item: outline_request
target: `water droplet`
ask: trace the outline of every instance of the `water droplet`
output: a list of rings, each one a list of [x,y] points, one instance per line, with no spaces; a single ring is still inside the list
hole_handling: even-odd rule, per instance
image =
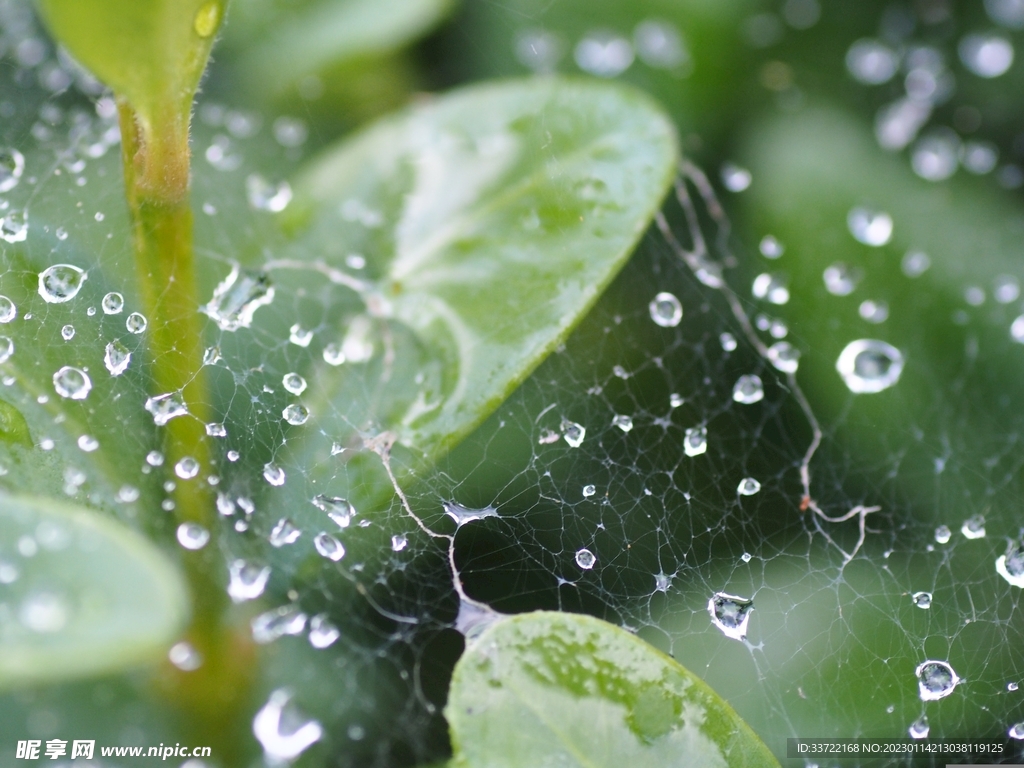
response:
[[[56,391],[61,397],[77,400],[82,400],[86,398],[92,387],[92,383],[89,377],[83,370],[69,366],[63,366],[53,376],[53,384]]]
[[[253,722],[253,732],[267,756],[267,762],[272,764],[292,761],[323,736],[323,729],[319,722],[307,719],[289,706],[291,694],[283,688],[273,691],[268,701],[255,716]]]
[[[727,352],[731,352],[736,350],[738,345],[736,338],[730,333],[724,332],[720,335],[719,340],[723,350]]]
[[[750,171],[735,164],[730,162],[726,162],[721,166],[720,176],[723,184],[728,191],[736,193],[746,190],[750,185],[752,181],[752,176]]]
[[[262,595],[271,574],[271,566],[260,566],[252,564],[240,559],[236,559],[229,564],[229,582],[227,590],[230,597],[234,603],[239,603],[257,598]]]
[[[254,313],[259,307],[270,304],[274,297],[274,289],[266,273],[243,270],[236,264],[222,282],[217,286],[209,303],[200,309],[218,324],[221,330],[233,331],[251,326]]]
[[[146,457],[147,464],[153,467],[157,467],[162,465],[164,461],[164,457],[162,453],[154,450],[149,452]]]
[[[0,324],[5,324],[14,320],[17,314],[17,309],[12,300],[5,296],[0,295]]]
[[[303,425],[308,419],[310,414],[307,408],[300,404],[290,404],[283,409],[282,418],[288,423],[292,425]]]
[[[752,285],[752,293],[755,298],[767,300],[771,303],[778,305],[786,304],[789,300],[790,294],[782,276],[766,273],[762,273],[755,278]]]
[[[295,543],[300,537],[302,532],[287,517],[279,519],[273,528],[268,539],[269,543],[276,548]]]
[[[780,241],[772,235],[765,235],[760,242],[759,247],[761,254],[767,258],[774,259],[780,258],[784,253],[784,247]]]
[[[68,324],[63,326],[61,330],[61,334],[62,338],[66,341],[70,341],[74,336],[76,331],[73,325]]]
[[[78,439],[77,442],[78,447],[83,451],[88,453],[97,450],[99,446],[99,441],[94,437],[83,433]]]
[[[408,537],[404,534],[394,534],[391,538],[391,547],[394,552],[399,552],[405,549],[408,544]]]
[[[282,382],[285,389],[292,394],[297,396],[302,394],[307,388],[307,383],[305,379],[297,373],[292,372],[284,375]]]
[[[210,532],[197,523],[191,522],[185,522],[178,526],[176,534],[179,544],[186,549],[191,550],[197,550],[201,549],[209,542],[210,536]]]
[[[860,39],[851,46],[846,55],[846,67],[849,72],[857,81],[867,85],[875,85],[887,82],[896,74],[899,66],[899,57],[895,52],[877,40],[869,39]]]
[[[168,653],[168,659],[174,666],[183,671],[190,672],[200,668],[202,664],[202,656],[190,643],[183,641],[172,646]]]
[[[203,38],[209,38],[217,29],[219,25],[222,13],[222,9],[219,0],[210,0],[198,9],[194,18],[193,27],[197,35]]]
[[[993,286],[993,295],[996,301],[1001,304],[1008,304],[1017,300],[1020,296],[1020,287],[1019,283],[1015,277],[1008,275],[1000,275],[995,280]]]
[[[27,238],[29,227],[27,211],[21,210],[12,210],[0,219],[0,238],[10,243],[24,242]]]
[[[141,334],[146,330],[148,323],[146,317],[140,313],[136,312],[132,312],[126,319],[126,327],[129,332],[133,334]]]
[[[753,600],[720,592],[715,594],[709,601],[708,608],[713,624],[717,627],[729,638],[741,640],[745,638],[750,615],[753,608]]]
[[[691,458],[705,453],[707,449],[707,429],[705,425],[686,429],[683,442],[684,453]]]
[[[930,730],[930,728],[927,716],[923,715],[912,723],[907,731],[912,739],[923,739],[928,737]]]
[[[334,643],[340,636],[340,630],[328,620],[327,614],[323,614],[314,615],[310,621],[309,635],[308,636],[310,644],[314,647],[320,649],[328,647]]]
[[[203,365],[213,365],[219,362],[223,359],[219,346],[214,345],[204,350],[203,361]]]
[[[250,174],[246,180],[246,189],[248,202],[253,209],[275,213],[283,211],[289,204],[293,195],[291,187],[286,181],[282,181],[277,184],[273,184],[259,174]]]
[[[685,403],[685,399],[680,395],[676,393],[672,393],[669,397],[669,403],[671,408],[677,408],[681,406]]]
[[[919,696],[924,701],[930,701],[942,699],[949,695],[961,680],[948,662],[928,660],[919,665],[915,672],[919,682]]]
[[[934,182],[942,181],[952,176],[959,167],[960,143],[959,136],[947,129],[939,129],[929,133],[918,140],[911,155],[911,165],[915,173],[923,179]]]
[[[145,404],[145,408],[153,417],[154,423],[158,426],[163,426],[172,419],[187,414],[188,410],[178,393],[166,393],[155,397],[148,398]]]
[[[289,341],[297,346],[305,348],[311,343],[313,336],[313,331],[304,328],[297,323],[291,326],[289,336]]]
[[[674,26],[666,22],[653,20],[646,20],[639,23],[634,30],[634,42],[638,56],[648,66],[659,69],[679,70],[689,64],[690,57],[679,32]]]
[[[983,34],[973,33],[964,36],[958,46],[958,53],[963,64],[972,72],[982,78],[995,78],[1008,71],[1014,60],[1014,49],[1010,40],[1000,34]]]
[[[266,612],[254,618],[251,623],[252,637],[255,642],[261,644],[268,644],[285,635],[297,635],[302,633],[306,627],[307,616],[295,605],[286,605]]]
[[[683,308],[678,298],[670,292],[659,292],[649,304],[649,310],[652,320],[661,327],[675,327],[680,323],[683,313]]]
[[[928,592],[917,592],[912,595],[912,599],[915,606],[924,609],[930,609],[932,602],[932,594]]]
[[[865,300],[860,305],[858,311],[862,319],[874,324],[879,324],[883,322],[888,318],[889,310],[887,303],[883,301]]]
[[[850,343],[844,348],[837,361],[836,369],[852,393],[877,393],[898,383],[904,364],[903,354],[894,347],[882,341],[870,339],[860,339]]]
[[[320,532],[314,539],[314,545],[318,553],[322,556],[333,561],[339,561],[345,556],[345,549],[341,542],[333,536],[325,532]]]
[[[65,598],[57,593],[45,590],[30,593],[21,604],[18,613],[19,620],[27,629],[42,634],[48,634],[58,632],[66,626],[70,617],[70,608]]]
[[[373,327],[369,318],[360,314],[352,320],[347,330],[341,346],[340,354],[343,359],[356,364],[368,362],[372,358],[374,351],[374,346],[372,338]]]
[[[848,295],[854,291],[861,277],[859,272],[850,268],[845,263],[839,262],[826,268],[823,273],[823,278],[826,289],[831,295],[842,296]]]
[[[761,488],[760,482],[753,478],[748,477],[741,480],[737,489],[738,494],[744,496],[749,496],[757,494]]]
[[[264,465],[263,476],[268,483],[273,486],[279,486],[283,485],[286,479],[286,472],[280,467],[273,463],[268,463]]]
[[[940,544],[948,543],[951,537],[951,531],[947,525],[941,525],[936,528],[934,536],[936,542]]]
[[[633,47],[627,39],[612,32],[598,30],[589,33],[579,41],[574,51],[574,58],[578,66],[587,73],[600,77],[610,78],[615,77],[628,69],[634,61]]]
[[[192,479],[198,474],[200,467],[199,462],[195,459],[191,457],[184,457],[175,464],[175,474],[182,479]]]
[[[39,273],[38,280],[38,293],[47,303],[61,303],[69,301],[77,295],[87,278],[87,273],[76,266],[65,264],[56,264]]]
[[[741,376],[734,385],[732,397],[735,402],[743,404],[753,404],[761,401],[764,397],[763,383],[759,376],[752,374]]]
[[[129,366],[131,358],[131,352],[120,342],[115,340],[106,345],[104,357],[104,363],[109,373],[113,376],[121,375]]]
[[[104,313],[108,315],[118,314],[122,312],[124,304],[124,299],[122,294],[116,292],[106,293],[102,300],[101,306]]]
[[[633,427],[633,418],[627,415],[616,415],[612,421],[612,425],[617,427],[624,432],[630,432]]]
[[[1008,736],[1016,740],[1020,740],[1024,739],[1024,722],[1018,722],[1011,727],[1008,731]]]
[[[0,364],[7,362],[14,353],[15,347],[13,340],[6,336],[0,336]]]
[[[596,487],[591,484],[583,487],[582,492],[583,497],[588,498],[594,496],[596,493]]]
[[[1018,683],[1014,682],[1009,682],[1006,687],[1008,691],[1013,692],[1018,690]]]
[[[280,116],[273,122],[272,130],[275,140],[282,146],[288,148],[298,147],[305,143],[308,137],[308,129],[306,124],[302,119],[288,116]]]
[[[579,447],[585,439],[586,429],[580,424],[563,419],[561,423],[561,432],[566,443],[573,448]]]
[[[333,521],[341,528],[345,528],[349,526],[353,517],[357,514],[353,505],[346,499],[338,497],[333,497],[320,494],[313,498],[311,502],[314,506],[327,514],[329,518]]]
[[[857,207],[850,211],[847,218],[848,229],[855,239],[866,245],[877,247],[883,246],[890,241],[893,230],[893,220],[888,213],[864,207]]]
[[[596,556],[588,549],[582,548],[575,553],[575,562],[581,569],[588,570],[592,569],[596,562]]]
[[[784,341],[780,341],[768,348],[767,355],[769,362],[778,370],[784,373],[790,374],[794,373],[798,370],[800,353],[798,349],[788,342]]]
[[[902,260],[901,265],[902,270],[907,277],[915,278],[921,275],[930,267],[931,263],[930,257],[926,254],[920,251],[911,251],[906,253]]]
[[[497,510],[492,506],[476,509],[466,507],[454,501],[447,501],[442,504],[445,514],[455,521],[458,527],[477,520],[499,516]]]
[[[964,522],[961,528],[962,535],[969,539],[979,539],[985,537],[986,533],[985,526],[985,519],[983,515],[978,514],[971,517]]]
[[[749,552],[744,552],[741,556],[741,560],[746,563],[748,563],[752,560],[752,556]]]
[[[345,357],[342,351],[342,346],[338,343],[332,342],[325,345],[323,352],[323,358],[329,365],[336,366],[343,364],[345,361]]]
[[[1001,576],[1010,584],[1019,588],[1024,588],[1024,542],[1015,545],[1011,544],[1006,553],[997,558],[995,566],[997,573]]]
[[[227,431],[225,425],[222,423],[208,423],[205,428],[206,434],[211,437],[222,438],[227,436]]]
[[[22,153],[11,147],[0,148],[0,194],[8,192],[16,187],[23,173],[25,161]]]

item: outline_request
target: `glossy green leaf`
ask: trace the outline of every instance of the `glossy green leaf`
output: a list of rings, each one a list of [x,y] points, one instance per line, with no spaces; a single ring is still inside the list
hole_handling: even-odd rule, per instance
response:
[[[13,445],[32,446],[32,441],[27,422],[21,412],[7,402],[0,401],[0,440]]]
[[[118,670],[159,659],[182,627],[188,611],[185,586],[178,572],[152,544],[123,526],[80,507],[36,497],[0,494],[0,540],[18,546],[4,549],[5,603],[11,615],[0,625],[0,686],[64,679]]]
[[[502,619],[471,641],[455,669],[445,714],[449,722],[455,755],[451,765],[461,768],[514,768],[543,765],[671,768],[675,766],[778,766],[772,754],[735,712],[696,676],[628,632],[585,615],[539,612]]]

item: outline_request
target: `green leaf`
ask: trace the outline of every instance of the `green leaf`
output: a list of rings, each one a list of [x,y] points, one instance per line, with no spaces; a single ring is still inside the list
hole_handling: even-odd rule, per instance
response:
[[[470,643],[455,669],[445,714],[450,725],[455,756],[451,764],[460,768],[554,765],[594,768],[601,766],[778,766],[772,754],[735,712],[696,676],[628,632],[588,616],[538,611],[500,620]]]
[[[193,98],[225,11],[226,0],[45,0],[38,0],[44,18],[53,33],[76,58],[119,95],[127,99],[146,120],[154,121],[169,110],[176,116],[184,116],[186,125]]]
[[[176,570],[154,546],[134,532],[82,508],[43,498],[0,494],[0,541],[16,543],[19,556],[5,552],[6,583],[4,604],[11,613],[0,629],[0,686],[51,681],[118,670],[159,659],[181,629],[188,612],[184,583]]]
[[[0,440],[13,445],[32,446],[32,441],[27,422],[21,412],[5,401],[0,401]]]

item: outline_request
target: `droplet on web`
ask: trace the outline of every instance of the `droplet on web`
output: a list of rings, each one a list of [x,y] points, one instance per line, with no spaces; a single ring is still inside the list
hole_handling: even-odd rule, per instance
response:
[[[932,594],[928,592],[917,592],[912,595],[912,600],[915,606],[924,609],[930,609],[932,602]]]
[[[827,291],[831,294],[837,296],[846,296],[853,292],[861,278],[861,274],[840,261],[826,268],[823,272],[823,280]]]
[[[1024,722],[1018,722],[1012,726],[1008,731],[1008,736],[1013,739],[1018,740],[1024,740]]]
[[[203,357],[203,365],[214,365],[222,360],[222,354],[219,346],[214,345],[205,349]]]
[[[397,552],[403,551],[408,546],[408,537],[404,534],[394,534],[391,538],[391,545],[392,551]]]
[[[707,429],[705,425],[686,429],[683,442],[684,453],[689,457],[694,457],[705,453],[707,449]]]
[[[226,426],[222,423],[208,423],[205,427],[206,434],[211,437],[221,438],[227,436]]]
[[[321,649],[331,646],[340,636],[340,630],[333,624],[329,620],[326,614],[321,613],[312,617],[310,621],[308,638],[311,645],[315,648]]]
[[[5,324],[14,320],[17,315],[17,309],[12,300],[5,296],[0,295],[0,324]]]
[[[74,326],[70,324],[62,326],[61,335],[64,340],[69,341],[74,338],[76,332]]]
[[[753,478],[748,477],[741,480],[737,489],[737,494],[744,496],[749,496],[757,494],[761,488],[760,482]]]
[[[755,278],[752,285],[752,293],[755,298],[766,300],[773,304],[780,305],[786,304],[791,296],[782,276],[766,273],[762,273]]]
[[[118,314],[122,312],[124,304],[124,299],[121,293],[111,292],[105,295],[101,302],[101,307],[104,313],[108,315]]]
[[[258,566],[237,558],[229,564],[229,582],[227,590],[229,595],[233,602],[238,603],[254,599],[262,595],[271,574],[271,568],[267,566]]]
[[[325,532],[320,532],[314,539],[314,545],[318,553],[322,556],[333,561],[339,561],[345,556],[345,548],[339,540],[330,534]]]
[[[13,340],[6,336],[0,336],[0,364],[7,362],[14,353],[15,347]]]
[[[780,241],[772,235],[765,235],[759,243],[759,249],[762,255],[767,258],[774,259],[780,258],[784,253],[784,247]]]
[[[85,271],[73,265],[65,264],[58,264],[49,267],[38,275],[38,293],[47,303],[62,303],[72,300],[79,292],[88,276]]]
[[[909,736],[914,739],[923,739],[928,737],[930,730],[929,722],[927,716],[923,715],[913,722],[908,729]]]
[[[26,210],[13,210],[6,213],[0,220],[0,238],[9,243],[17,243],[26,241],[29,229],[28,214]]]
[[[752,374],[741,376],[736,382],[733,388],[732,398],[735,402],[743,404],[753,404],[761,401],[764,397],[763,383],[759,376]]]
[[[958,46],[958,51],[961,61],[971,72],[980,77],[988,79],[997,77],[1007,72],[1014,61],[1014,47],[1010,40],[1001,34],[985,34],[973,33],[963,36]]]
[[[489,506],[482,508],[470,508],[458,503],[454,501],[447,501],[442,503],[445,514],[455,521],[458,527],[477,520],[499,516],[497,511],[493,506]]]
[[[724,332],[720,335],[719,340],[723,350],[727,352],[731,352],[736,350],[738,345],[736,338],[730,332]]]
[[[295,543],[301,537],[301,530],[294,525],[288,518],[285,517],[278,520],[271,532],[268,540],[271,545],[277,548]]]
[[[251,623],[252,636],[254,641],[259,644],[268,644],[285,635],[298,635],[304,631],[306,625],[307,617],[296,605],[287,605],[266,612],[254,618]]]
[[[97,439],[91,435],[83,434],[78,438],[77,443],[80,450],[89,453],[99,449],[99,443]]]
[[[633,418],[627,415],[616,415],[612,421],[612,425],[617,427],[624,432],[630,432],[633,427]]]
[[[120,342],[116,340],[106,344],[104,356],[104,363],[109,373],[113,376],[120,376],[128,367],[131,360],[131,352]]]
[[[879,324],[888,319],[889,311],[887,303],[883,301],[865,300],[860,305],[858,311],[862,319],[874,324]]]
[[[1005,554],[998,557],[995,564],[996,572],[1010,584],[1019,588],[1024,588],[1024,543],[1019,543],[1010,546]]]
[[[936,528],[934,536],[936,542],[940,544],[944,544],[949,542],[952,534],[950,528],[945,525],[941,525]]]
[[[836,369],[852,393],[877,393],[894,385],[898,382],[904,366],[904,358],[900,351],[888,343],[872,339],[861,339],[849,343],[842,351],[836,363]]]
[[[849,212],[847,219],[848,229],[855,239],[863,244],[875,247],[883,246],[890,241],[893,231],[893,220],[888,213],[865,207],[856,207]]]
[[[183,641],[177,643],[171,647],[168,653],[168,659],[174,666],[183,671],[190,672],[200,668],[202,664],[202,656],[190,643]]]
[[[254,734],[263,748],[268,763],[273,764],[286,763],[294,760],[313,744],[323,737],[323,729],[319,722],[306,718],[289,705],[291,694],[285,688],[273,691],[268,701],[258,712],[254,718],[252,728]],[[254,625],[254,639],[257,631]],[[303,614],[303,627],[306,621]]]
[[[286,473],[281,467],[271,462],[264,465],[263,475],[266,481],[273,486],[279,486],[283,485],[286,479]]]
[[[970,539],[979,539],[985,537],[986,533],[985,526],[985,520],[984,516],[978,514],[971,517],[964,522],[961,528],[961,532],[964,537]]]
[[[188,414],[188,410],[178,393],[172,392],[148,398],[145,404],[145,409],[153,416],[154,422],[157,426],[163,426],[174,418]]]
[[[588,570],[592,569],[596,562],[596,556],[588,549],[582,548],[575,553],[575,559],[576,563],[581,569]]]
[[[295,372],[291,372],[284,375],[282,382],[285,389],[292,394],[297,396],[302,394],[307,388],[307,382],[302,376]]]
[[[12,147],[0,148],[0,194],[8,192],[17,186],[23,173],[25,161],[23,154]]]
[[[291,201],[293,194],[290,185],[285,181],[274,184],[259,174],[250,174],[246,180],[246,189],[247,197],[250,207],[257,210],[275,213],[283,211]]]
[[[210,538],[210,532],[197,523],[191,522],[186,522],[179,525],[176,534],[179,544],[184,548],[190,550],[198,550],[203,548],[208,542]]]
[[[312,499],[311,503],[316,507],[327,514],[330,519],[341,528],[347,528],[357,513],[354,507],[347,499],[319,494]]]
[[[746,190],[750,185],[752,181],[752,176],[750,171],[731,162],[724,162],[720,171],[720,177],[724,186],[728,191],[736,193]]]
[[[145,461],[148,465],[154,467],[162,466],[164,462],[164,457],[161,452],[154,450],[147,453]]]
[[[582,490],[582,494],[584,498],[590,498],[596,494],[596,486],[592,484],[589,484],[584,486]]]
[[[71,366],[63,366],[53,376],[53,384],[56,392],[62,397],[74,400],[82,400],[86,398],[92,387],[91,379],[85,371]]]
[[[186,456],[179,460],[175,465],[175,474],[182,479],[192,479],[198,474],[200,467],[199,463],[195,458]]]
[[[769,362],[778,370],[784,373],[792,374],[798,370],[800,353],[793,345],[785,341],[780,341],[768,348],[767,355]]]
[[[915,671],[919,684],[919,696],[924,701],[938,700],[947,697],[961,680],[947,661],[928,660],[920,664]]]
[[[674,327],[678,325],[683,315],[683,308],[678,298],[670,292],[661,292],[656,295],[649,305],[650,316],[655,323],[662,327]]]
[[[313,331],[308,329],[303,328],[299,323],[292,325],[289,331],[289,340],[291,343],[304,348],[308,347],[312,340],[313,336]]]
[[[677,393],[671,393],[669,397],[669,403],[671,408],[677,408],[681,406],[685,403],[685,399]]]
[[[273,300],[275,292],[269,278],[265,273],[242,269],[235,263],[228,275],[216,288],[210,301],[200,309],[218,324],[221,330],[233,331],[250,327],[256,310],[260,307],[270,304]]]
[[[352,319],[341,345],[340,355],[343,361],[356,364],[368,362],[374,354],[373,331],[373,326],[369,318],[364,315],[359,315]],[[325,360],[332,364],[336,364],[327,359],[325,349]]]
[[[563,438],[569,446],[575,448],[580,446],[585,439],[586,431],[585,427],[575,422],[563,419],[560,426]]]
[[[741,640],[745,638],[750,615],[753,608],[753,600],[720,592],[711,597],[708,604],[708,609],[713,625],[717,627],[729,638]]]
[[[130,333],[138,335],[144,332],[147,328],[148,322],[145,316],[137,312],[132,312],[126,319],[126,328]]]
[[[306,423],[310,414],[307,408],[301,404],[293,403],[285,407],[282,413],[282,418],[289,424],[298,426]]]

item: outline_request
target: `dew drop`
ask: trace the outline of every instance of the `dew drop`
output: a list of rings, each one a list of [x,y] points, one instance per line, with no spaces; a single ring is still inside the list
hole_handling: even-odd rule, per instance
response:
[[[734,385],[732,397],[735,402],[743,404],[753,404],[761,401],[764,397],[763,383],[759,376],[752,374],[741,376]]]
[[[0,148],[0,194],[8,192],[15,188],[19,182],[24,170],[25,159],[22,153],[11,147]]]
[[[856,207],[849,212],[847,219],[848,229],[856,240],[866,245],[877,247],[883,246],[890,241],[893,229],[893,220],[888,213],[864,207]]]
[[[1006,553],[997,558],[995,565],[997,573],[1001,576],[1010,584],[1019,588],[1024,588],[1024,543],[1019,543],[1015,546],[1011,544]]]
[[[561,423],[561,432],[566,443],[573,448],[579,447],[585,439],[586,431],[585,427],[577,423],[563,419]]]
[[[21,604],[18,613],[19,621],[28,629],[39,634],[51,634],[59,631],[67,625],[71,611],[66,599],[59,594],[51,591],[38,591],[29,594]]]
[[[129,332],[133,334],[141,334],[146,330],[148,323],[146,317],[140,313],[136,312],[132,312],[126,319],[126,327]]]
[[[285,389],[292,394],[297,396],[302,394],[307,388],[307,383],[305,379],[297,373],[292,372],[284,375],[282,382]]]
[[[339,561],[345,556],[345,548],[339,540],[330,534],[321,531],[314,539],[314,545],[318,553],[322,556],[333,561]]]
[[[161,466],[164,462],[164,457],[162,453],[154,450],[149,452],[146,457],[146,461],[149,466],[156,467]]]
[[[271,566],[260,566],[252,564],[240,559],[236,559],[229,564],[229,573],[228,594],[234,603],[239,603],[257,598],[262,595],[271,574]]]
[[[1001,304],[1008,304],[1017,300],[1020,296],[1020,287],[1019,283],[1015,277],[1008,275],[1000,275],[995,279],[993,287],[993,295],[996,301]]]
[[[731,352],[736,350],[738,345],[736,338],[730,332],[724,332],[720,335],[719,340],[723,350],[727,352]]]
[[[592,569],[596,562],[596,557],[589,549],[583,548],[575,552],[575,562],[581,569],[588,570]]]
[[[392,551],[397,552],[403,551],[408,546],[408,537],[404,534],[394,534],[391,538],[391,545]]]
[[[769,362],[778,370],[784,373],[790,374],[794,373],[798,370],[800,353],[798,349],[788,342],[784,341],[780,341],[768,348],[767,355]]]
[[[349,526],[353,517],[357,514],[354,507],[347,499],[320,494],[312,499],[311,503],[316,507],[327,514],[330,519],[341,528],[345,528]]]
[[[254,718],[252,728],[266,755],[268,763],[273,764],[292,761],[323,737],[323,729],[319,722],[308,719],[289,706],[291,695],[285,688],[273,691],[268,701],[258,712]],[[306,619],[303,615],[303,626]]]
[[[89,377],[83,370],[69,366],[63,366],[53,376],[53,384],[56,391],[61,397],[77,400],[82,400],[86,398],[92,387],[92,383]]]
[[[627,415],[616,415],[612,421],[612,425],[617,427],[624,432],[630,432],[633,427],[633,418]]]
[[[882,301],[866,300],[860,304],[858,311],[862,319],[874,324],[879,324],[888,319],[889,311],[888,304]]]
[[[720,176],[722,183],[728,191],[736,193],[746,190],[752,182],[752,176],[750,171],[731,162],[727,162],[722,165],[720,172]]]
[[[923,739],[928,737],[930,730],[928,719],[924,714],[922,716],[912,723],[908,730],[909,736],[914,739]]]
[[[893,78],[899,68],[899,58],[895,52],[877,40],[869,39],[860,39],[849,48],[845,60],[847,69],[853,78],[864,85],[875,85],[887,82]]]
[[[928,592],[917,592],[912,595],[912,599],[915,606],[924,609],[930,609],[932,602],[932,594]]]
[[[579,41],[574,51],[574,59],[580,68],[589,74],[606,78],[616,77],[630,67],[634,60],[634,51],[630,42],[625,38],[612,32],[600,31],[592,31]]]
[[[1006,687],[1008,691],[1012,692],[1017,691],[1019,687],[1017,682],[1009,682]]]
[[[208,423],[205,427],[206,434],[211,437],[222,438],[227,436],[227,431],[225,425],[222,423]]]
[[[1018,740],[1024,739],[1024,722],[1018,722],[1011,727],[1008,731],[1008,736],[1013,739]]]
[[[345,363],[345,357],[343,353],[341,344],[334,342],[326,344],[322,354],[324,361],[333,366],[338,366]]]
[[[78,294],[87,277],[87,273],[76,266],[65,264],[58,264],[49,267],[38,275],[38,293],[47,303],[63,303],[71,300]]]
[[[288,423],[292,425],[300,425],[305,424],[310,415],[308,409],[304,406],[300,404],[290,404],[283,409],[282,418]]]
[[[845,263],[839,262],[828,266],[823,273],[823,280],[827,291],[831,294],[837,296],[846,296],[854,291],[860,279],[859,273],[848,267]]]
[[[219,346],[215,346],[207,347],[204,351],[203,360],[203,365],[213,365],[219,362],[223,359]]]
[[[314,331],[303,328],[300,324],[297,323],[291,326],[289,333],[289,342],[303,348],[308,347],[312,340]]]
[[[296,605],[287,605],[266,612],[254,618],[251,623],[252,636],[254,641],[259,644],[268,644],[285,635],[297,635],[302,633],[306,626],[307,617]]]
[[[926,253],[919,251],[910,251],[905,254],[902,260],[901,265],[902,270],[906,276],[913,278],[918,277],[930,268],[931,264],[930,258]]]
[[[26,211],[22,210],[12,210],[0,219],[0,238],[9,243],[17,243],[25,241],[27,238],[29,228],[28,215]]]
[[[77,444],[80,450],[87,453],[95,451],[99,448],[99,441],[94,437],[83,433],[78,439]]]
[[[995,78],[1007,72],[1014,61],[1014,49],[1010,40],[1002,35],[973,33],[964,36],[958,46],[958,52],[961,60],[968,70],[982,78]]]
[[[124,299],[121,293],[111,292],[105,295],[101,302],[101,307],[104,313],[108,315],[118,314],[122,312],[124,304]]]
[[[276,548],[292,544],[300,538],[302,532],[287,518],[281,518],[275,525],[272,530],[268,539],[269,543]]]
[[[175,464],[175,474],[182,479],[192,479],[198,474],[200,467],[199,463],[194,457],[184,457]]]
[[[717,627],[729,638],[741,640],[745,639],[750,613],[753,608],[753,600],[720,592],[715,594],[709,601],[708,608],[713,624]]]
[[[596,494],[596,486],[590,484],[583,487],[582,494],[584,498],[590,498]]]
[[[312,617],[310,621],[308,638],[311,645],[315,648],[320,649],[328,647],[334,643],[340,636],[340,630],[328,620],[327,614],[320,613]]]
[[[153,417],[154,423],[158,426],[162,426],[168,423],[171,419],[188,414],[188,410],[178,393],[166,393],[155,397],[148,398],[145,404],[145,408]]]
[[[285,181],[274,184],[259,174],[250,174],[246,180],[246,191],[249,204],[252,209],[275,213],[283,211],[291,201],[293,194],[290,185]]]
[[[649,312],[652,319],[656,324],[662,327],[675,327],[680,323],[683,313],[683,308],[678,298],[670,292],[659,292],[649,304]]]
[[[5,296],[0,295],[0,324],[5,324],[14,320],[17,315],[17,309],[12,300]]]
[[[765,235],[759,243],[759,249],[762,255],[770,259],[775,259],[779,258],[784,254],[785,248],[777,238],[772,235]]]
[[[178,526],[176,533],[177,540],[182,547],[189,550],[197,550],[201,549],[209,542],[210,536],[210,532],[197,523],[191,522],[184,522]]]
[[[789,290],[781,276],[767,273],[762,273],[755,278],[752,285],[752,293],[755,298],[766,300],[773,304],[780,305],[786,304],[789,300],[790,296]]]
[[[986,533],[985,526],[985,517],[979,514],[971,517],[964,522],[961,528],[962,535],[969,539],[979,539],[985,537]]]
[[[928,181],[937,182],[950,178],[958,169],[961,149],[959,137],[949,129],[932,131],[917,141],[911,155],[911,166],[918,176]]]
[[[61,332],[61,336],[65,341],[69,341],[74,338],[76,331],[73,325],[67,324],[62,327]]]
[[[306,123],[298,118],[286,116],[280,116],[273,122],[272,130],[275,140],[282,146],[288,148],[298,147],[305,143],[308,137],[308,129]]]
[[[343,360],[356,364],[368,362],[372,358],[374,351],[374,346],[372,338],[373,327],[370,319],[360,314],[352,320],[347,330],[341,346],[340,354]]]
[[[738,495],[749,496],[757,494],[761,488],[760,482],[753,478],[743,478],[739,484],[737,490]]]
[[[655,574],[655,590],[661,592],[667,592],[671,585],[671,577],[663,573]]]
[[[274,289],[266,273],[242,270],[236,263],[227,276],[216,288],[210,301],[200,310],[213,319],[221,330],[233,331],[251,326],[254,313],[259,307],[270,304],[274,297]]]
[[[676,393],[672,393],[669,397],[669,403],[671,408],[677,408],[681,406],[685,403],[685,399],[680,395]]]
[[[689,63],[690,56],[677,29],[666,21],[646,20],[639,23],[634,30],[634,42],[637,54],[644,63],[652,68],[674,70],[678,70]]]
[[[273,463],[268,463],[264,465],[263,476],[268,483],[273,486],[279,486],[283,485],[286,479],[286,472],[280,467]]]
[[[948,543],[952,535],[949,527],[945,525],[941,525],[936,528],[934,536],[936,542],[940,544]]]
[[[836,363],[836,369],[852,393],[877,393],[895,385],[899,380],[904,364],[903,355],[898,349],[882,341],[870,339],[861,339],[849,343],[843,350]]]
[[[13,340],[6,336],[0,336],[0,364],[7,362],[13,354],[15,348]]]
[[[442,504],[445,514],[455,521],[458,527],[477,520],[499,516],[497,511],[494,507],[490,506],[482,508],[468,508],[457,502],[449,501]]]
[[[194,671],[200,668],[202,664],[202,656],[190,643],[182,641],[172,646],[168,653],[168,659],[174,666],[183,671],[187,672]]]
[[[707,449],[707,429],[705,425],[686,429],[683,442],[684,453],[691,458],[705,453]]]
[[[919,665],[915,671],[919,684],[919,696],[924,701],[930,701],[942,699],[949,695],[961,680],[950,665],[946,662],[942,661],[927,660]]]

